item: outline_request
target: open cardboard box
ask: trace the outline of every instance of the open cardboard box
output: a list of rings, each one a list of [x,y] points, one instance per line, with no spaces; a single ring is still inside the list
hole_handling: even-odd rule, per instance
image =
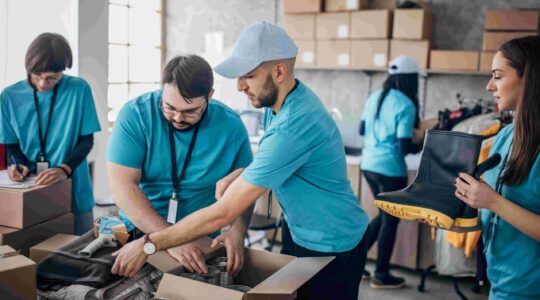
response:
[[[36,299],[36,267],[35,263],[26,257],[21,255],[12,248],[8,246],[0,246],[0,298],[5,299]]]
[[[155,297],[167,299],[222,299],[226,300],[241,299],[295,299],[299,288],[335,258],[333,257],[316,257],[302,258],[246,248],[245,253],[244,267],[235,278],[235,283],[252,287],[250,291],[246,293],[189,279],[175,275],[183,272],[183,268],[175,261],[176,268],[169,266],[163,277]],[[208,260],[220,256],[226,256],[226,249],[222,247],[216,249],[204,249],[210,251],[204,256]],[[156,259],[163,260],[158,257],[153,257],[152,260]],[[149,262],[159,269],[150,259]]]

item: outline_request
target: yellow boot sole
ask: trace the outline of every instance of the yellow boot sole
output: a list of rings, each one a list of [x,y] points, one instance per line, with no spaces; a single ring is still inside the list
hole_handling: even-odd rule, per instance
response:
[[[454,219],[438,211],[426,208],[421,208],[421,207],[398,204],[381,200],[374,200],[375,205],[384,211],[398,218],[403,219],[417,221],[426,223],[433,227],[436,227],[444,229],[450,229],[454,223]]]

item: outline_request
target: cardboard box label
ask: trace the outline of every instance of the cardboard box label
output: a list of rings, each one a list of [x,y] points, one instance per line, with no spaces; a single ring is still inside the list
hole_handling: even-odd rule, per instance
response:
[[[349,30],[348,25],[344,24],[340,25],[339,25],[337,29],[337,36],[340,38],[348,38],[349,34]]]
[[[348,53],[339,53],[337,57],[337,64],[340,66],[348,66],[350,62],[350,57]]]
[[[315,58],[315,54],[311,51],[306,51],[302,53],[301,58],[302,62],[307,63],[313,63]]]
[[[387,59],[387,55],[384,53],[375,53],[373,57],[373,64],[378,67],[385,67],[386,65]]]

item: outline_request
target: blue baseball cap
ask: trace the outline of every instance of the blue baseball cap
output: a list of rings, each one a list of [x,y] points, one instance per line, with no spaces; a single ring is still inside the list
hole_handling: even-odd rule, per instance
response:
[[[237,40],[234,47],[232,56],[227,59],[214,68],[217,73],[226,78],[237,78],[246,74],[251,71],[264,62],[276,60],[295,58],[297,54],[297,47],[293,41],[282,28],[264,21],[250,25],[243,30]]]

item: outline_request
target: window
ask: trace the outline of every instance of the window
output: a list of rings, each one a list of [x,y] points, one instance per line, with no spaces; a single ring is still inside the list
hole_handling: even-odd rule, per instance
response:
[[[162,42],[163,29],[162,24],[162,0],[109,0],[109,50],[108,91],[108,105],[109,109],[108,118],[110,125],[114,123],[121,108],[127,101],[142,94],[159,88],[164,49]]]

